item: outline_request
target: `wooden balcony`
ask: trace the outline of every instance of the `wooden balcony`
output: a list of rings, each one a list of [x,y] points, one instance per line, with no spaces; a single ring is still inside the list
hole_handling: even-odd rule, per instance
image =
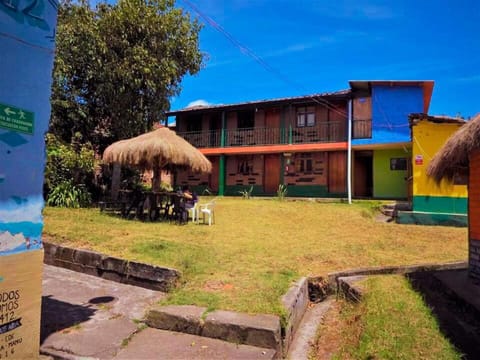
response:
[[[346,123],[342,122],[326,122],[318,123],[314,127],[279,128],[254,128],[232,129],[224,129],[223,134],[224,138],[222,142],[222,130],[203,131],[193,132],[182,132],[176,133],[198,148],[232,147],[286,144],[313,143],[326,142],[342,142],[347,140],[346,131]]]

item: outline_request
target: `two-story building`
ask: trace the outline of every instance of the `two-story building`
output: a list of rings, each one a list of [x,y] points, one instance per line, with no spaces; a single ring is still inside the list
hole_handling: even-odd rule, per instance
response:
[[[430,81],[351,81],[349,90],[295,97],[256,101],[234,104],[193,107],[170,112],[167,116],[175,116],[177,134],[185,138],[209,158],[213,165],[213,172],[208,175],[195,174],[184,171],[176,171],[174,185],[189,185],[200,194],[206,188],[221,195],[239,195],[240,191],[253,187],[253,195],[274,195],[281,183],[287,186],[288,196],[327,197],[344,197],[347,193],[349,146],[348,130],[351,126],[351,162],[353,195],[358,197],[407,198],[407,174],[411,145],[409,131],[408,114],[414,112],[427,112],[434,83]]]

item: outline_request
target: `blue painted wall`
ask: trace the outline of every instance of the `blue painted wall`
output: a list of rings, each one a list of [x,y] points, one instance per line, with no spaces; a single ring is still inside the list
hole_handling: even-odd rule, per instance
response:
[[[384,144],[410,141],[410,132],[408,118],[409,113],[419,113],[423,112],[423,88],[415,86],[394,86],[372,85],[372,139],[359,139],[351,141],[353,145],[376,144]]]
[[[54,55],[56,21],[58,4],[56,0],[18,1],[0,1],[0,46],[1,50],[0,61],[0,263],[1,256],[41,249],[41,233],[43,224],[42,215],[43,201],[42,192],[45,157],[44,135],[47,130],[50,116],[50,96]],[[27,120],[34,125],[26,131],[22,124]],[[25,115],[30,113],[30,119]]]

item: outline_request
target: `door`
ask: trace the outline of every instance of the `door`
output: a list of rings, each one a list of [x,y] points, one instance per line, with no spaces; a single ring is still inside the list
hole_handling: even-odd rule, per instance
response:
[[[346,193],[346,152],[328,152],[328,189],[329,193]]]
[[[280,109],[266,109],[265,112],[265,126],[266,130],[265,135],[264,144],[278,144],[280,139]]]
[[[221,127],[222,123],[221,118],[221,114],[219,113],[215,113],[211,115],[209,125],[209,146],[212,147],[220,147]]]
[[[268,194],[275,194],[278,189],[280,182],[280,177],[281,165],[280,154],[269,154],[264,156],[264,162],[265,166],[264,167],[265,171],[264,176],[264,192]]]
[[[360,152],[354,152],[354,166],[353,179],[354,189],[353,193],[355,197],[372,197],[373,193],[373,156],[371,151],[364,151]]]

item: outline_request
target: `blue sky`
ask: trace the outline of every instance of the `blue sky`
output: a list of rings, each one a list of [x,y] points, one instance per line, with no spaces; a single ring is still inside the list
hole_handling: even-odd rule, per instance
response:
[[[379,80],[383,79],[434,80],[435,84],[430,110],[431,114],[461,115],[467,117],[480,112],[479,98],[480,92],[480,38],[478,27],[480,20],[480,0],[411,0],[381,1],[367,0],[188,0],[220,25],[239,42],[250,49],[284,77],[286,81],[244,54],[223,35],[206,23],[200,34],[200,48],[207,56],[204,67],[196,76],[186,76],[183,81],[181,94],[172,100],[171,109],[180,109],[197,100],[217,104],[302,95],[348,88],[348,80]],[[177,5],[197,16],[185,0],[177,0]]]

